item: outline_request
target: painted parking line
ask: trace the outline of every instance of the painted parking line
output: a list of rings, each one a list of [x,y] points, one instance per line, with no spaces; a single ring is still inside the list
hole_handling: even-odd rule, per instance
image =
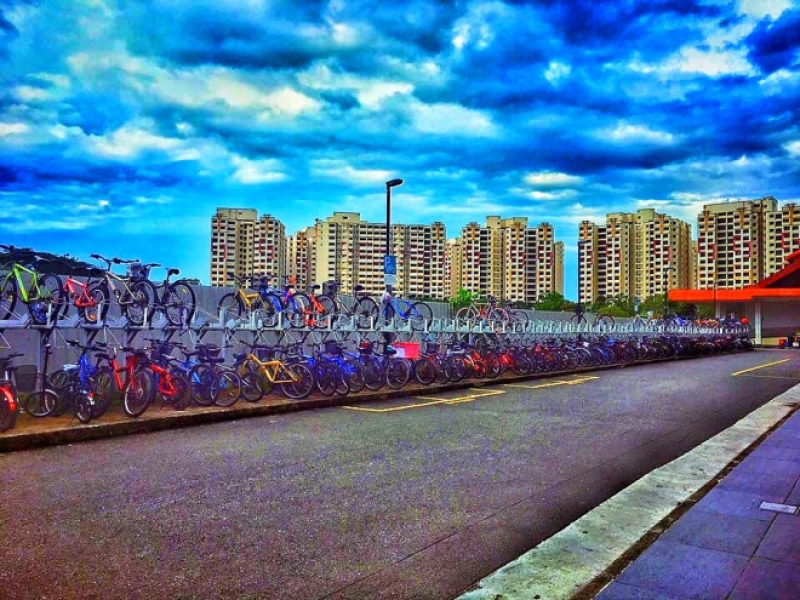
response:
[[[557,380],[546,383],[532,385],[518,384],[505,384],[504,387],[531,389],[539,389],[567,385],[579,385],[586,382],[599,379],[597,376],[587,376],[583,377],[570,380]]]
[[[465,403],[492,396],[505,394],[506,392],[502,390],[471,389],[472,392],[480,392],[452,398],[446,398],[421,396],[415,397],[420,400],[430,400],[429,402],[417,403],[414,404],[380,409],[355,406],[343,406],[342,408],[346,410],[376,413],[386,413],[426,407],[437,405],[452,405]]]
[[[791,361],[793,359],[789,358],[776,361],[753,367],[732,373],[733,378],[734,377],[764,368]]]

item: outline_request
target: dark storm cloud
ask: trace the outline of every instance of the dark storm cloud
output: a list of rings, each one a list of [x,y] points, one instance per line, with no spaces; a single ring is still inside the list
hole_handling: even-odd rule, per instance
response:
[[[797,69],[800,65],[800,15],[800,10],[786,11],[775,21],[763,21],[748,38],[748,42],[751,46],[750,57],[765,73],[771,73],[779,69],[786,68]]]

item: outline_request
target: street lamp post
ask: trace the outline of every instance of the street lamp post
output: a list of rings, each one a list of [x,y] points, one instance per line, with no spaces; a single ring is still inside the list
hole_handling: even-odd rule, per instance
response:
[[[667,314],[668,308],[668,274],[670,271],[674,271],[677,269],[674,267],[665,267],[663,271],[663,276],[664,298],[664,307],[663,314],[665,319]]]
[[[399,186],[403,184],[403,179],[393,179],[386,182],[386,251],[384,265],[385,282],[389,280],[388,275],[391,275],[388,271],[388,266],[392,256],[391,247],[391,188]],[[391,284],[386,283],[387,292],[391,292]]]

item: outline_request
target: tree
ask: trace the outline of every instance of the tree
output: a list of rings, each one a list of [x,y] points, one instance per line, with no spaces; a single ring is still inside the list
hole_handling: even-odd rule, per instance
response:
[[[539,310],[556,311],[562,311],[567,309],[571,303],[565,299],[563,295],[558,292],[554,291],[543,296],[533,305],[535,309]]]
[[[460,308],[468,306],[478,298],[478,295],[464,288],[460,288],[458,291],[456,296],[450,299],[450,303],[454,311]]]

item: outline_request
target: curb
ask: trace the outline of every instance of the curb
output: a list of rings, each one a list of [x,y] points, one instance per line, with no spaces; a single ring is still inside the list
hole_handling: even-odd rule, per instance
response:
[[[200,408],[195,407],[191,412],[172,412],[164,416],[152,411],[140,418],[111,423],[105,422],[72,425],[62,429],[37,432],[11,431],[0,435],[0,453],[10,452],[128,435],[132,435],[248,418],[274,415],[309,410],[367,403],[412,395],[425,389],[425,393],[435,393],[472,388],[479,388],[517,382],[568,376],[578,374],[633,367],[640,365],[707,358],[707,356],[677,357],[582,368],[569,371],[548,372],[523,375],[504,374],[494,379],[470,380],[436,386],[425,386],[418,389],[406,386],[398,390],[382,390],[345,396],[326,397],[292,401],[277,396],[272,404],[266,405],[239,403],[229,408],[218,407]],[[735,353],[725,353],[711,356],[722,356]]]

